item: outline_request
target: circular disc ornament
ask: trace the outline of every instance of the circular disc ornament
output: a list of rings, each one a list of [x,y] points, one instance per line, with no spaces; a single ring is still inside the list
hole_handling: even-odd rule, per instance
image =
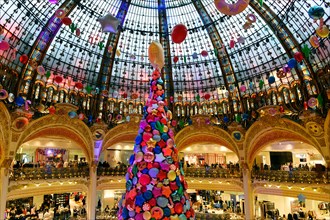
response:
[[[313,108],[317,106],[318,104],[318,100],[316,98],[312,97],[308,100],[308,106],[311,108]]]

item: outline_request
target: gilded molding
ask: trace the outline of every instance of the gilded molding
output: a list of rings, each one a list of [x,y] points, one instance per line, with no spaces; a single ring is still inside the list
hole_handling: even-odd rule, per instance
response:
[[[90,131],[88,127],[81,121],[77,119],[71,119],[67,114],[61,115],[48,115],[38,119],[31,122],[23,132],[19,136],[15,151],[16,153],[17,148],[25,142],[36,138],[40,138],[42,136],[58,136],[65,137],[74,141],[80,145],[84,149],[88,156],[91,160],[93,153],[93,139]]]
[[[10,114],[7,109],[7,108],[4,103],[0,102],[0,162],[2,162],[2,161],[8,153],[10,144],[9,142],[11,139],[11,128],[10,130],[11,124],[11,118]]]
[[[200,143],[213,143],[226,146],[226,147],[234,152],[239,156],[239,149],[237,144],[231,136],[224,130],[215,126],[212,126],[204,124],[193,123],[191,126],[187,126],[176,134],[175,138],[175,142],[178,150],[180,151],[193,144]]]

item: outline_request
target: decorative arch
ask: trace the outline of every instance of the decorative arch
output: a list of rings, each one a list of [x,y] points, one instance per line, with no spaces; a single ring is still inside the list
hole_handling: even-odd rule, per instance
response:
[[[206,142],[211,143],[223,145],[234,152],[239,158],[239,154],[238,147],[234,140],[227,132],[220,128],[212,126],[202,126],[204,125],[199,126],[198,123],[193,123],[193,125],[189,126],[186,127],[176,134],[175,139],[176,146],[179,151],[180,151],[193,144],[198,143]]]
[[[138,126],[141,119],[141,116],[131,116],[131,121],[128,123],[118,125],[112,129],[107,132],[104,138],[101,152],[102,152],[113,145],[117,143],[131,141],[133,142],[136,138],[139,127]]]
[[[0,165],[1,165],[4,158],[8,155],[9,151],[9,140],[11,139],[11,135],[12,135],[10,127],[11,127],[11,117],[9,112],[6,107],[4,103],[0,102]]]
[[[264,116],[261,120],[254,123],[246,133],[246,138],[243,144],[243,149],[245,149],[245,157],[250,168],[252,168],[253,162],[256,156],[266,145],[276,141],[292,140],[301,141],[305,143],[309,144],[313,146],[322,154],[321,147],[319,143],[313,136],[309,134],[305,128],[298,124],[288,119],[282,118],[278,116],[273,117],[269,116]]]
[[[18,147],[24,143],[28,141],[42,137],[56,136],[59,137],[67,138],[77,143],[82,149],[86,155],[87,159],[91,162],[93,158],[93,140],[92,135],[88,127],[81,121],[77,119],[72,119],[65,115],[48,115],[31,122],[28,126],[18,137],[17,142],[16,149],[12,149],[16,152]]]

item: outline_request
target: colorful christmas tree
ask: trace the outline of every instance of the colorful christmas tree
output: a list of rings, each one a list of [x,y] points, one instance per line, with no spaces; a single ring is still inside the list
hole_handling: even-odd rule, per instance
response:
[[[134,152],[129,161],[130,165],[126,174],[126,192],[119,204],[118,219],[123,220],[129,219],[130,220],[158,220],[162,219],[166,220],[179,220],[194,219],[194,211],[187,191],[187,183],[184,179],[184,174],[183,169],[178,157],[178,151],[175,146],[174,139],[174,132],[169,128],[171,127],[172,113],[168,110],[167,105],[164,101],[165,96],[160,72],[156,68],[152,75],[150,94],[148,99],[144,108],[144,116],[140,123],[138,134],[135,140]]]

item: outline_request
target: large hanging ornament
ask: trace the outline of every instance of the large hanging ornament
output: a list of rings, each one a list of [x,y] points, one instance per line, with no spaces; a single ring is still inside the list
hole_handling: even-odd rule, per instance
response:
[[[163,81],[161,79],[159,70],[156,68],[152,75],[151,86],[149,97],[146,103],[146,113],[140,123],[138,134],[135,139],[134,154],[130,157],[126,177],[126,192],[119,203],[118,220],[125,220],[133,219],[138,220],[153,219],[157,220],[164,219],[190,220],[194,219],[194,211],[187,192],[187,183],[184,179],[183,167],[179,160],[178,151],[175,146],[174,139],[174,132],[168,127],[176,123],[170,123],[171,118],[165,102]],[[180,125],[184,124],[183,120]]]
[[[179,44],[183,42],[187,36],[188,31],[185,25],[183,24],[179,24],[177,25],[173,28],[171,33],[172,41],[175,43]]]
[[[149,45],[148,52],[149,60],[151,64],[154,68],[162,69],[164,65],[164,52],[162,47],[160,43],[156,41],[154,41]]]
[[[236,15],[242,12],[248,7],[250,0],[239,0],[234,4],[228,4],[226,0],[214,0],[214,3],[217,9],[222,13],[226,15]]]
[[[101,24],[102,30],[103,32],[108,33],[117,33],[118,29],[118,27],[120,24],[120,20],[119,20],[111,14],[109,13],[104,16],[97,19],[97,21]]]
[[[324,16],[325,12],[325,11],[322,7],[315,5],[316,6],[312,6],[308,11],[308,13],[310,17],[311,18],[315,20],[319,20],[320,19]]]
[[[20,56],[19,61],[23,64],[27,64],[27,63],[29,59],[27,55],[25,54],[24,54]]]
[[[304,57],[303,59],[303,54],[301,52],[297,52],[294,54],[294,58],[298,63],[299,61],[299,63],[303,61]]]

